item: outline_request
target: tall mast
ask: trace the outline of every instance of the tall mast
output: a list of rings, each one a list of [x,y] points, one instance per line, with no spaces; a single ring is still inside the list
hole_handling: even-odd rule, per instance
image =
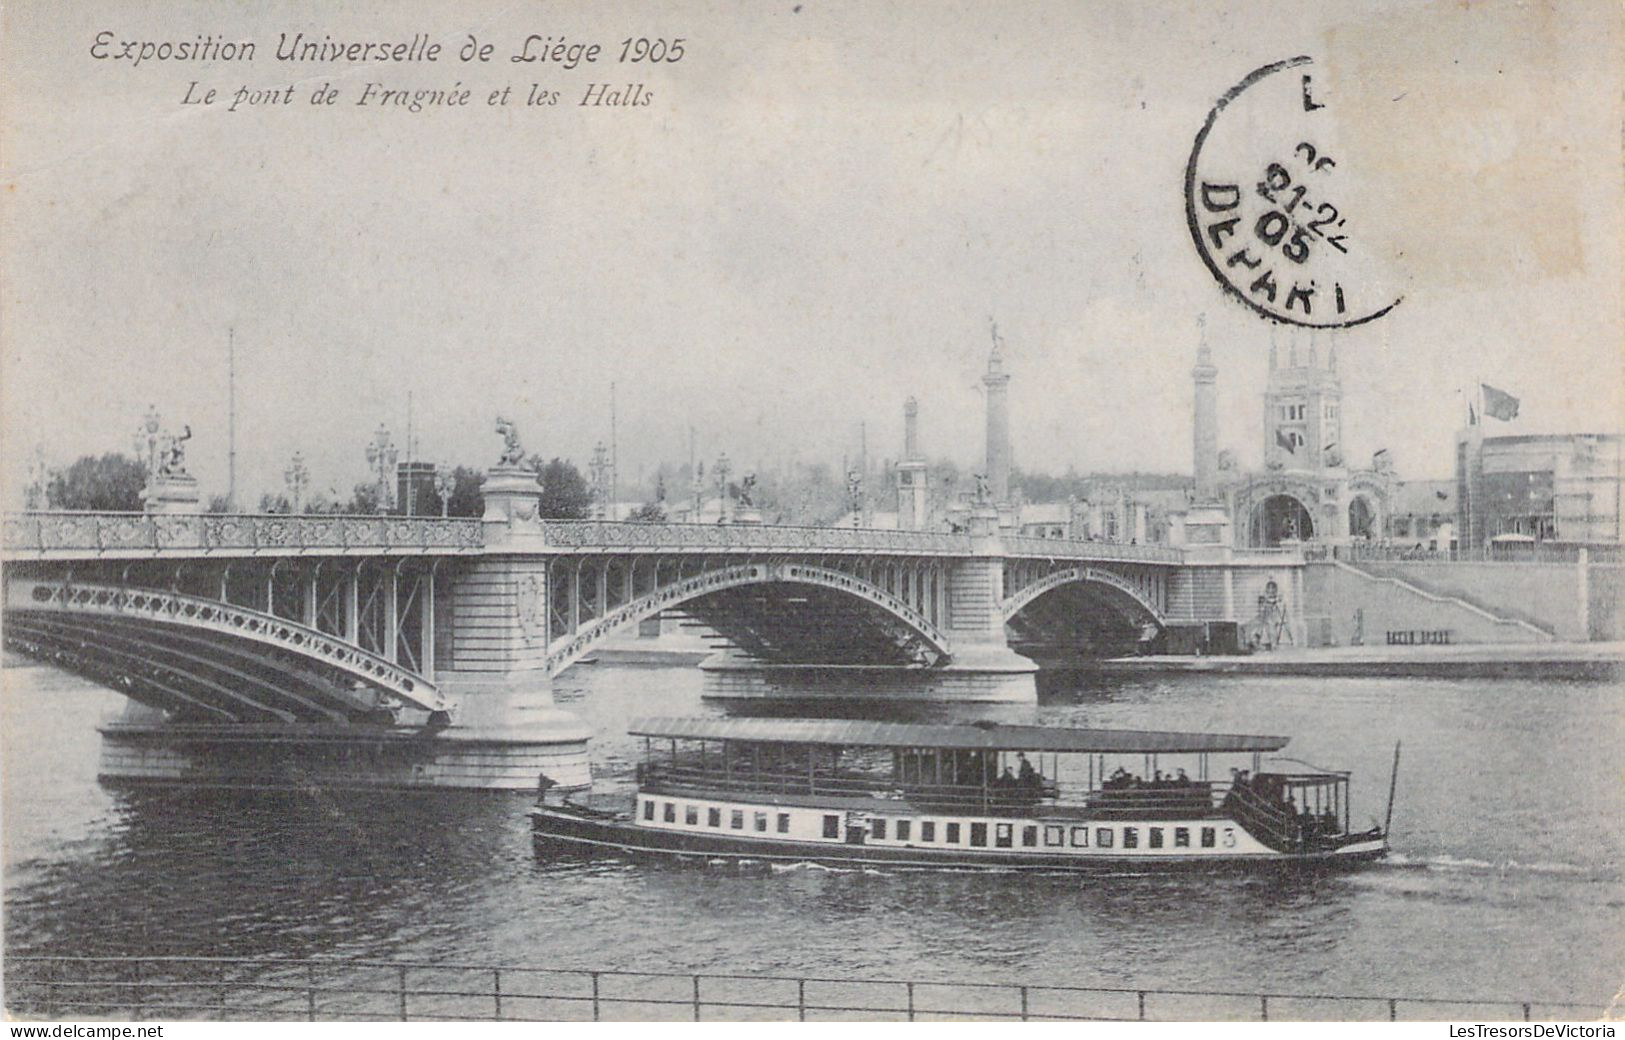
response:
[[[228,326],[228,489],[226,498],[228,511],[235,511],[236,505],[235,493],[236,487],[236,432],[234,328]]]
[[[408,477],[405,504],[405,515],[410,516],[415,515],[415,500],[416,480],[411,465],[414,459],[413,412],[413,391],[408,390],[406,426],[406,457]],[[397,483],[400,477],[397,473]]]
[[[616,519],[614,504],[617,500],[618,464],[616,420],[616,383],[612,381],[610,387],[610,438],[608,496],[609,502],[609,519]]]

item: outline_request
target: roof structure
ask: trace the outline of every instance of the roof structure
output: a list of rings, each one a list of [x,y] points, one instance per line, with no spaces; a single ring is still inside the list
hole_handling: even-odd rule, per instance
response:
[[[653,717],[634,719],[627,730],[632,735],[652,738],[859,747],[917,748],[1085,753],[1179,753],[1276,751],[1288,744],[1289,738],[1279,736],[1067,728],[983,723],[971,725],[926,724],[809,719]]]

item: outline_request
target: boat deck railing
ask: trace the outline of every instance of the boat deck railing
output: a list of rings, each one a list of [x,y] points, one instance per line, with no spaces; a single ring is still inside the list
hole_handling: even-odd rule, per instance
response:
[[[743,771],[737,772],[644,763],[636,773],[640,788],[648,793],[700,797],[723,795],[905,801],[920,811],[985,813],[989,815],[1086,814],[1091,818],[1110,819],[1160,817],[1173,819],[1202,817],[1225,810],[1267,844],[1281,850],[1301,848],[1307,826],[1298,815],[1247,786],[1224,781],[1185,780],[1135,786],[1095,786],[1044,780],[1035,785],[999,786],[897,782],[888,777],[863,775],[847,771]],[[1326,826],[1320,835],[1331,838],[1345,828]]]
[[[249,1021],[471,1021],[767,1021],[814,1020],[957,1021],[1426,1020],[1432,1021],[1599,1020],[1610,1013],[1610,1004],[1509,994],[1493,996],[1415,996],[1211,988],[1191,989],[986,981],[665,972],[393,960],[136,956],[21,956],[6,957],[6,1011],[16,1018]]]

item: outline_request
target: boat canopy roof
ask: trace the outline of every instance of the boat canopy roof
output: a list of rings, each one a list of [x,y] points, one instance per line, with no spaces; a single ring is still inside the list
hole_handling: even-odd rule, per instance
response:
[[[628,730],[631,735],[651,738],[856,747],[921,748],[997,751],[1034,751],[1068,753],[1180,753],[1277,751],[1290,741],[1279,736],[1067,728],[983,723],[964,725],[809,719],[648,717],[633,720]]]

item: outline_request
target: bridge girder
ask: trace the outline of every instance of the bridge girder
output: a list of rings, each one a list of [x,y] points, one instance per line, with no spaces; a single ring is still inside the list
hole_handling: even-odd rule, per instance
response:
[[[845,631],[867,637],[861,646],[842,645],[843,653],[855,649],[879,663],[924,666],[945,662],[952,653],[947,636],[905,599],[858,575],[825,567],[787,561],[739,562],[723,557],[678,558],[672,559],[663,585],[661,560],[648,569],[650,587],[641,593],[635,564],[627,569],[620,599],[607,595],[608,558],[590,559],[554,566],[549,581],[549,617],[566,631],[548,644],[547,673],[557,675],[618,632],[662,611],[683,611],[706,621],[746,652],[772,658],[784,658],[840,644],[840,640],[825,640],[833,604],[839,603],[851,621]],[[741,591],[756,591],[755,607],[776,611],[777,620],[750,619],[742,608]],[[586,601],[598,616],[582,617],[582,574],[593,580],[593,592]],[[813,635],[788,644],[787,632]],[[803,603],[784,593],[791,589],[801,590]]]
[[[1015,581],[1007,580],[1007,589],[1011,588],[1000,608],[1007,623],[1037,600],[1060,588],[1070,585],[1095,585],[1111,589],[1132,601],[1158,628],[1165,627],[1167,621],[1164,611],[1157,601],[1166,590],[1160,575],[1148,574],[1129,577],[1110,569],[1090,566],[1052,566],[1048,568],[1035,567],[1007,567],[1007,571],[1015,570]]]
[[[341,638],[280,617],[244,607],[161,590],[9,578],[6,584],[6,620],[9,634],[13,620],[30,626],[30,631],[81,644],[76,653],[94,652],[100,640],[122,647],[127,661],[193,675],[203,688],[213,688],[199,670],[230,676],[233,682],[264,691],[263,698],[239,691],[233,702],[246,711],[265,710],[310,719],[358,719],[377,716],[380,696],[428,712],[445,711],[450,707],[432,681]],[[354,688],[359,685],[373,692],[364,695]]]
[[[376,715],[381,707],[379,692],[369,688],[356,689],[345,675],[320,668],[252,642],[220,635],[153,626],[121,618],[16,613],[11,617],[36,629],[48,625],[55,638],[78,642],[82,647],[103,648],[137,662],[198,675],[198,680],[218,693],[213,702],[246,709],[249,716],[263,713],[279,721],[309,720],[342,722]]]

